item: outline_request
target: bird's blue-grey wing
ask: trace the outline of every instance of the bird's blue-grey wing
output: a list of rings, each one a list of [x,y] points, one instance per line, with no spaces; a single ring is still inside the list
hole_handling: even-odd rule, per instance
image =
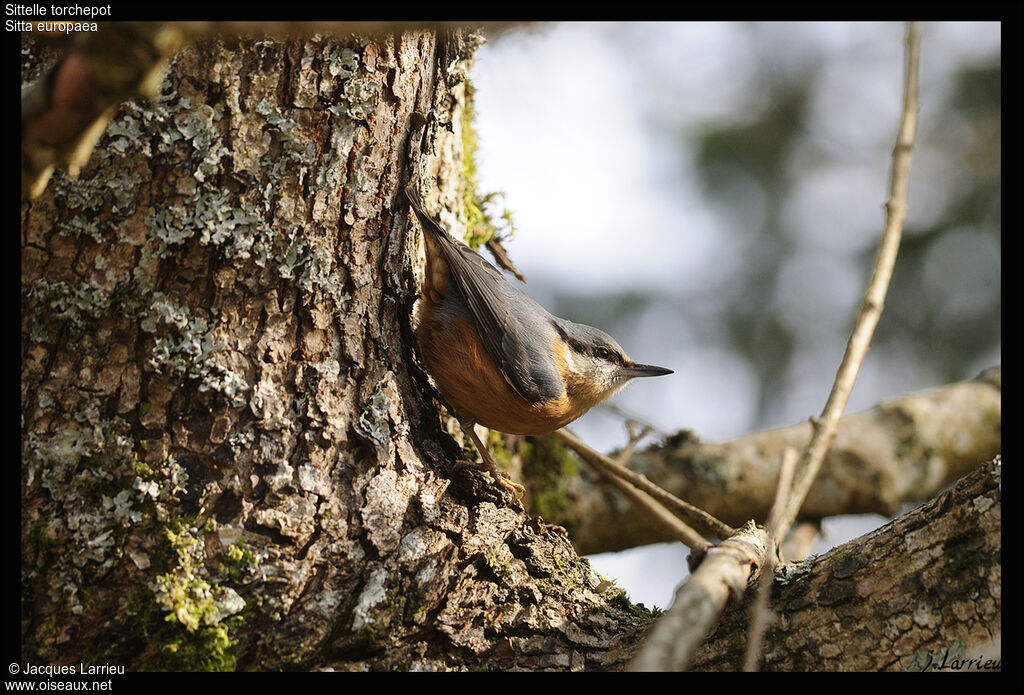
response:
[[[485,348],[498,365],[510,386],[528,402],[541,402],[560,396],[564,389],[560,376],[553,362],[553,347],[549,338],[554,336],[549,314],[542,307],[516,288],[492,265],[465,245],[454,240],[424,209],[415,190],[406,189],[413,209],[424,228],[444,255],[451,277],[476,323]]]

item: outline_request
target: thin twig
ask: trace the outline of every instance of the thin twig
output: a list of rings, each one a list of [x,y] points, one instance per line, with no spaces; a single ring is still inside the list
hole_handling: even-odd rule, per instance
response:
[[[702,555],[711,547],[710,543],[696,531],[673,514],[663,505],[646,493],[619,477],[603,474],[603,478],[618,489],[634,506],[662,525],[686,546]],[[637,433],[632,421],[627,420],[626,424],[629,435],[629,442],[615,459],[616,465],[623,467],[627,465],[638,442],[651,430],[650,426]]]
[[[702,555],[711,547],[711,543],[695,530],[669,511],[666,507],[646,493],[621,478],[602,473],[603,477],[620,491],[631,503],[644,512],[656,522],[661,524],[677,539],[693,551]]]
[[[662,437],[667,437],[668,433],[653,424],[638,417],[636,414],[628,412],[620,406],[607,401],[597,406],[627,421],[630,421],[642,425]]]
[[[505,270],[511,273],[521,282],[525,284],[527,282],[526,278],[523,274],[515,265],[512,261],[502,243],[498,238],[491,238],[485,244],[500,267]]]
[[[764,634],[768,626],[775,618],[769,607],[776,557],[776,548],[783,540],[777,536],[779,523],[789,497],[798,455],[794,449],[788,447],[783,454],[775,498],[767,520],[768,536],[767,559],[759,578],[759,585],[757,597],[751,608],[751,618],[743,666],[744,671],[753,672],[759,669]]]
[[[650,426],[644,426],[639,433],[636,432],[635,425],[632,421],[627,421],[626,424],[629,435],[629,441],[616,458],[616,463],[621,466],[625,466],[632,457],[634,451],[637,443],[653,430]]]
[[[919,58],[919,31],[916,22],[909,22],[907,27],[903,113],[893,157],[890,194],[886,207],[886,227],[876,256],[872,275],[831,392],[821,416],[814,422],[814,434],[803,455],[797,479],[785,513],[779,521],[783,535],[795,519],[821,467],[826,452],[833,438],[882,311],[897,254],[906,213],[906,200],[910,159],[917,126]]]
[[[636,654],[629,667],[631,671],[684,671],[692,662],[695,651],[715,629],[725,605],[741,596],[749,582],[762,566],[767,553],[767,532],[750,521],[720,544],[709,549],[705,558],[686,581],[677,590],[672,605],[656,622],[640,650]]]
[[[814,543],[819,535],[825,536],[821,528],[820,521],[803,520],[794,524],[780,544],[780,554],[789,562],[798,562],[807,558]]]
[[[815,421],[815,432],[803,455],[803,467],[782,514],[778,513],[778,504],[773,506],[771,526],[774,535],[748,522],[736,536],[709,550],[705,560],[679,589],[672,607],[654,626],[644,646],[633,660],[630,670],[682,670],[692,662],[694,651],[713,629],[727,601],[741,596],[752,572],[761,569],[770,585],[770,566],[774,557],[772,536],[783,536],[795,518],[822,463],[881,312],[895,259],[904,218],[909,159],[916,127],[919,43],[917,25],[911,22],[908,26],[903,118],[894,154],[891,193],[887,208],[887,223],[870,282],[834,385],[821,419]],[[780,501],[785,490],[777,488],[776,499]]]
[[[582,458],[600,471],[624,480],[649,495],[681,518],[693,524],[706,533],[724,539],[734,534],[736,530],[711,515],[678,498],[651,482],[647,478],[621,466],[602,454],[592,449],[565,428],[553,432],[552,435],[574,449]]]

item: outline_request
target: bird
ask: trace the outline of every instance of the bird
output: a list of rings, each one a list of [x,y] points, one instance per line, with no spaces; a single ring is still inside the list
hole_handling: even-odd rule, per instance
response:
[[[406,197],[424,233],[426,264],[415,315],[415,332],[426,371],[481,456],[483,464],[500,486],[521,496],[525,489],[500,469],[474,430],[475,423],[506,434],[541,435],[562,428],[611,396],[635,378],[673,374],[673,369],[635,363],[612,337],[601,330],[552,315],[480,255],[449,234],[425,209],[414,181],[405,186]]]

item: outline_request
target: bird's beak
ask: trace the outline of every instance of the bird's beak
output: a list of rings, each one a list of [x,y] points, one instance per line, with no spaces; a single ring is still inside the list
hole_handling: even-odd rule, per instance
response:
[[[629,367],[625,367],[622,371],[624,375],[630,378],[639,377],[649,377],[673,374],[673,370],[657,366],[639,364],[635,364]]]

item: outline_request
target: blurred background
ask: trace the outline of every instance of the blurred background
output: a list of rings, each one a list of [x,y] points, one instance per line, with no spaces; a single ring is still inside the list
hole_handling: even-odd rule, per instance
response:
[[[576,23],[537,24],[501,32],[480,49],[470,76],[476,113],[480,191],[502,191],[517,232],[504,246],[528,280],[526,291],[557,315],[602,328],[614,336],[633,359],[675,369],[674,375],[635,382],[612,400],[613,407],[664,432],[691,428],[704,440],[729,439],[753,430],[788,425],[821,412],[844,349],[881,234],[902,97],[905,26],[901,23]],[[911,167],[907,224],[886,307],[847,410],[864,410],[880,400],[969,378],[1000,362],[1000,98],[1000,23],[923,23],[922,29],[920,117]],[[634,601],[666,608],[685,570],[685,549],[673,543],[591,558],[596,570],[624,587]],[[628,438],[621,414],[599,407],[570,427],[603,452],[624,446]],[[828,519],[817,553],[879,525],[883,518]]]

